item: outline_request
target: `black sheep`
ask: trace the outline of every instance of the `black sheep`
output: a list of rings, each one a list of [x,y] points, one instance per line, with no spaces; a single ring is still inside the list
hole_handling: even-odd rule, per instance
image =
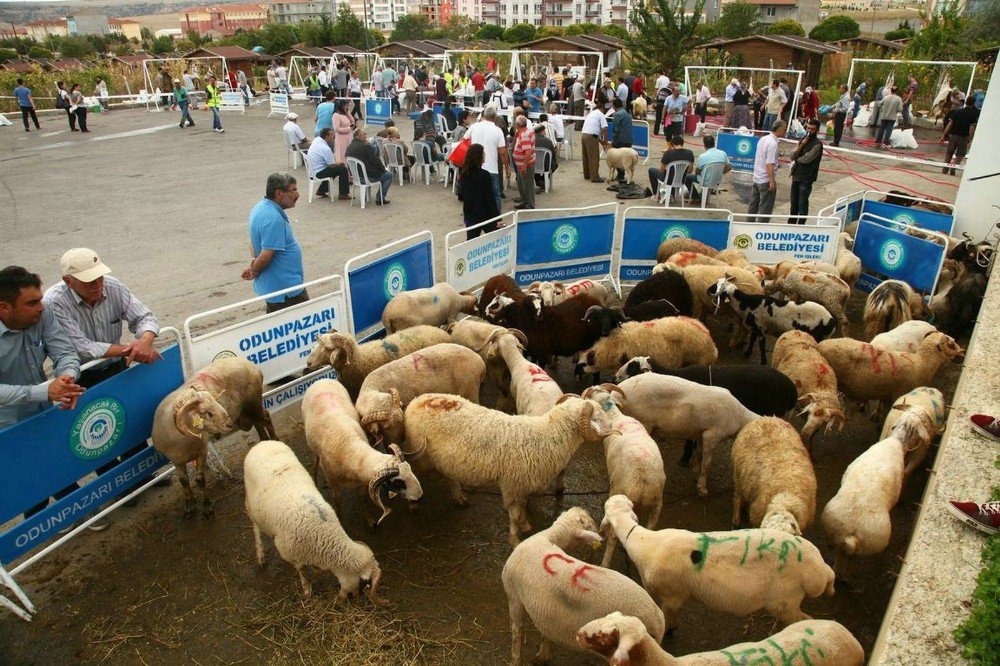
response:
[[[693,309],[693,300],[690,288],[681,274],[671,271],[661,271],[638,283],[630,292],[625,300],[624,307],[626,311],[630,308],[646,302],[664,299],[670,302],[681,316],[691,316]]]
[[[627,321],[649,321],[660,318],[679,315],[678,310],[671,302],[665,299],[649,301],[625,308],[594,306],[589,308],[583,320],[599,325],[601,338],[609,335],[613,329],[617,328]]]
[[[526,351],[543,367],[548,364],[552,356],[571,356],[592,346],[600,336],[600,323],[584,321],[584,316],[590,307],[601,304],[599,300],[590,294],[585,293],[570,298],[556,305],[545,307],[536,315],[535,305],[530,298],[507,305],[498,313],[498,321],[507,327],[519,330],[527,337]]]
[[[945,315],[940,323],[940,329],[952,337],[957,338],[961,336],[974,325],[984,298],[988,279],[984,273],[969,273],[952,286],[945,297],[946,303]]]

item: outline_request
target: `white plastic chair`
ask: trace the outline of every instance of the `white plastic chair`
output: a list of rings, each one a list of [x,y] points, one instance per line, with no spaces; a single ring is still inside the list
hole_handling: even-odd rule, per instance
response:
[[[358,158],[348,157],[346,159],[348,170],[352,179],[351,190],[351,205],[353,206],[355,196],[354,194],[356,189],[360,191],[361,210],[365,208],[369,190],[375,187],[376,193],[372,197],[378,196],[381,200],[381,183],[370,181],[365,166]]]
[[[328,181],[328,192],[333,193],[333,178],[317,178],[308,161],[304,161],[304,165],[308,176],[308,204],[312,202],[314,194],[314,188],[318,186],[323,180]]]
[[[289,132],[283,131],[288,157],[292,164],[291,165],[293,169],[297,169],[300,161],[304,166],[305,162],[305,158],[294,136]]]
[[[394,172],[398,176],[400,187],[404,182],[404,168],[406,164],[406,159],[403,147],[395,143],[386,141],[382,145],[385,162],[386,169]]]
[[[435,120],[438,131],[442,137],[444,137],[446,141],[450,143],[453,131],[448,129],[447,122],[443,114],[435,114]]]
[[[444,175],[443,185],[447,188],[450,182],[452,186],[452,192],[457,194],[457,183],[461,168],[450,161],[448,158],[451,153],[458,144],[451,144],[445,156],[443,164],[446,168]]]
[[[552,151],[547,148],[536,148],[536,162],[538,169],[536,172],[543,177],[545,192],[550,192],[552,183],[553,169],[555,162]]]
[[[572,159],[574,150],[573,139],[576,130],[574,123],[576,121],[566,122],[564,120],[564,136],[563,141],[559,143],[559,149],[561,153],[564,147],[567,154],[566,159]]]
[[[677,160],[666,164],[665,177],[660,186],[660,192],[664,194],[664,206],[669,207],[671,198],[674,192],[677,191],[681,207],[685,207],[685,178],[688,168],[692,167],[692,162],[684,160]]]
[[[701,202],[701,207],[706,208],[709,196],[711,191],[717,189],[721,184],[724,173],[724,163],[712,163],[703,167],[701,174],[702,195]]]
[[[411,169],[421,169],[426,186],[430,184],[431,176],[431,168],[435,165],[431,148],[425,142],[419,141],[414,141],[411,146],[415,162]]]

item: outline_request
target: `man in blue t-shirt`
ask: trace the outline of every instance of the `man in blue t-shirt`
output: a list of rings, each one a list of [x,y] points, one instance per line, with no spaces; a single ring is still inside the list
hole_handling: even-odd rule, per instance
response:
[[[320,132],[325,128],[332,128],[332,119],[335,109],[335,101],[336,94],[334,90],[330,89],[326,94],[325,99],[326,101],[317,105],[316,112],[316,119],[314,131],[314,136],[319,136]]]
[[[24,127],[26,132],[30,132],[29,125],[29,115],[36,129],[40,129],[39,123],[34,106],[33,102],[31,89],[26,86],[22,78],[17,78],[17,87],[12,91],[20,107]]]
[[[304,282],[304,274],[301,249],[295,238],[285,211],[294,207],[299,195],[295,178],[288,173],[278,172],[270,175],[267,180],[265,198],[254,206],[249,217],[249,229],[253,258],[249,267],[241,273],[244,280],[252,280],[255,294],[264,295],[299,285]],[[306,289],[298,289],[267,299],[266,312],[271,313],[308,300]]]
[[[536,113],[540,113],[543,96],[543,91],[537,86],[537,79],[533,78],[529,80],[529,85],[524,92],[524,99],[527,100],[530,105],[530,111]]]

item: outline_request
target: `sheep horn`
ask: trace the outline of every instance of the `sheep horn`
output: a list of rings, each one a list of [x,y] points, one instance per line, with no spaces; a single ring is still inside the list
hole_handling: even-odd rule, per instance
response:
[[[474,350],[478,353],[482,352],[484,350],[495,342],[505,331],[499,330],[494,330],[489,336],[482,345]]]
[[[405,461],[404,455],[400,447],[396,444],[389,444],[389,448],[392,454],[400,463]]]
[[[368,487],[369,496],[372,501],[382,512],[380,518],[375,522],[375,528],[391,513],[391,509],[387,508],[383,503],[380,492],[383,484],[391,478],[398,475],[399,471],[397,466],[389,466],[379,471],[370,481]]]
[[[603,383],[599,386],[610,393],[612,392],[616,392],[622,396],[623,398],[626,397],[622,389],[618,386],[614,384],[610,383]]]
[[[373,423],[378,423],[386,421],[389,419],[389,414],[387,410],[380,410],[367,413],[361,420],[361,426],[367,426]]]
[[[558,400],[556,404],[560,404],[570,398],[577,398],[581,396],[573,393],[564,393]]]
[[[178,398],[175,407],[174,424],[178,431],[187,436],[201,440],[202,435],[194,432],[188,428],[184,420],[184,414],[196,405],[197,395],[197,391],[193,388],[189,390],[188,394]]]
[[[330,364],[333,365],[333,354],[339,350],[341,353],[341,357],[345,365],[350,365],[356,343],[352,340],[343,335],[338,335],[330,337],[329,344],[331,349],[330,354]]]
[[[400,408],[401,404],[401,400],[398,391],[394,388],[390,388],[389,392],[391,396],[392,403],[391,404],[391,409],[396,409]]]
[[[528,340],[525,334],[521,331],[517,329],[513,328],[508,328],[507,332],[514,336],[522,345],[528,345]]]

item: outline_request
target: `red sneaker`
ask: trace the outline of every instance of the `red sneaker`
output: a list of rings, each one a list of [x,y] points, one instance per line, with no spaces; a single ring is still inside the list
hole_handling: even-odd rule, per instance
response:
[[[949,500],[946,507],[958,518],[967,524],[988,534],[993,535],[1000,532],[1000,501],[996,501],[979,504],[972,502],[957,502],[953,500]]]
[[[987,437],[995,441],[1000,442],[1000,421],[991,415],[983,414],[975,414],[970,416],[970,423],[974,430]]]

